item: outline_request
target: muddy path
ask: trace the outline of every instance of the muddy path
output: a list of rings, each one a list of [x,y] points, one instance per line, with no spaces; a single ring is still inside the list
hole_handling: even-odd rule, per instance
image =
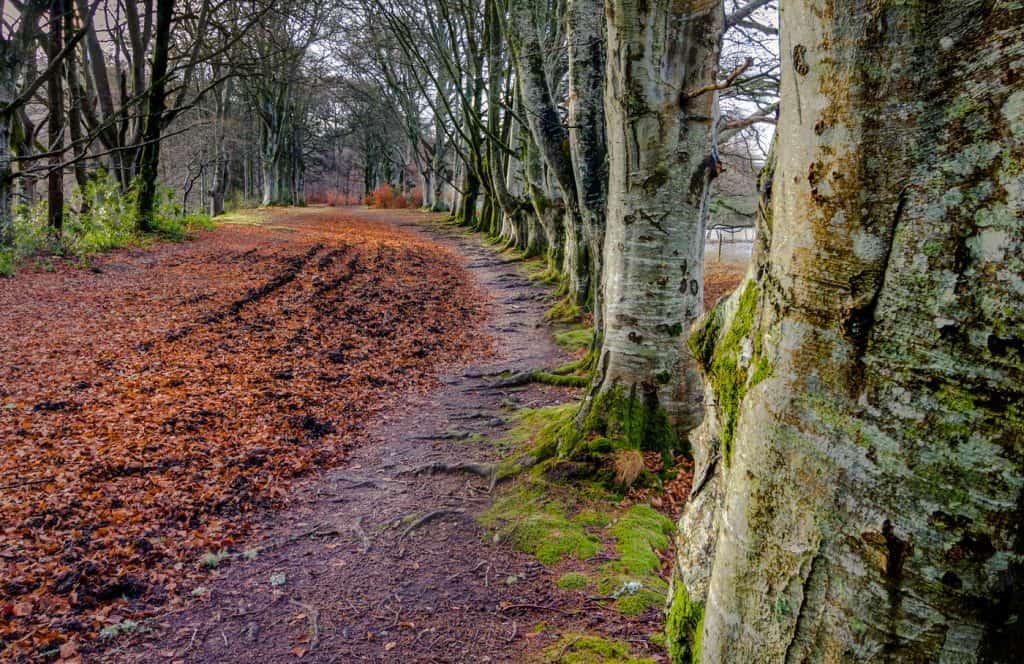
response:
[[[299,480],[287,510],[266,513],[240,548],[252,548],[251,561],[242,556],[211,570],[194,591],[196,597],[148,626],[155,631],[123,640],[101,655],[105,661],[144,662],[274,662],[294,660],[321,662],[408,662],[521,661],[528,651],[547,645],[560,628],[599,627],[607,616],[571,610],[575,600],[555,586],[556,576],[531,557],[492,540],[475,519],[491,502],[488,479],[466,474],[433,473],[411,474],[406,471],[434,463],[491,462],[508,452],[495,445],[510,428],[509,417],[516,409],[560,403],[578,396],[567,389],[541,385],[493,390],[493,373],[557,365],[571,358],[554,344],[543,314],[552,303],[549,291],[528,281],[514,263],[507,262],[476,237],[429,222],[419,213],[346,210],[344,215],[368,223],[394,226],[458,253],[476,285],[489,300],[487,317],[476,333],[491,340],[491,350],[446,371],[442,366],[436,390],[403,393],[352,442],[348,457],[338,468]],[[551,633],[540,638],[531,632],[539,622],[547,622]],[[274,223],[301,224],[284,218]]]

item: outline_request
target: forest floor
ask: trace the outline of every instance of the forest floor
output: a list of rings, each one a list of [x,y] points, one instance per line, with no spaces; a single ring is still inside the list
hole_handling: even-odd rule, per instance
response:
[[[660,657],[650,638],[661,630],[661,612],[652,608],[627,617],[586,590],[558,587],[580,567],[571,560],[545,565],[479,523],[494,501],[487,478],[467,474],[412,472],[432,464],[491,463],[506,455],[518,411],[573,401],[579,391],[546,385],[494,387],[497,373],[561,365],[573,356],[556,344],[543,316],[553,302],[549,289],[530,280],[516,263],[475,237],[418,212],[317,208],[236,217],[192,242],[115,252],[95,260],[91,271],[64,265],[0,281],[0,648],[0,661],[248,662],[253,661],[517,661],[534,656],[557,660],[581,649],[588,633],[612,637],[639,656]],[[735,287],[743,256],[708,266],[709,299]]]

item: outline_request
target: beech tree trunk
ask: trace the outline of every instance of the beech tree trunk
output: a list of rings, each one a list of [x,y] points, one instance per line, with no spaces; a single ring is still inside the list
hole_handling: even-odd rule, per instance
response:
[[[569,72],[569,143],[573,167],[580,226],[588,247],[586,255],[590,264],[585,266],[593,286],[590,290],[590,296],[596,347],[600,345],[600,333],[603,328],[603,300],[601,283],[606,201],[608,185],[607,149],[604,103],[605,48],[604,43],[604,11],[603,0],[570,0],[567,9]]]
[[[600,355],[593,386],[580,417],[625,418],[620,432],[632,446],[666,451],[677,443],[676,432],[685,432],[701,421],[700,381],[693,355],[685,344],[685,332],[702,312],[704,217],[710,180],[715,172],[712,137],[716,100],[712,86],[715,81],[724,18],[721,3],[707,0],[633,2],[629,0],[605,0],[608,43],[604,106],[608,125],[609,182],[604,253],[604,323]],[[621,409],[597,404],[602,401],[624,404]]]
[[[556,107],[553,88],[558,81],[551,81],[545,57],[548,51],[561,45],[542,41],[537,22],[544,12],[538,12],[535,0],[513,0],[509,4],[509,17],[506,31],[517,73],[524,117],[539,156],[555,181],[558,203],[562,216],[560,220],[547,222],[555,208],[545,202],[537,212],[549,230],[549,248],[557,247],[560,253],[550,256],[554,264],[565,275],[570,301],[581,306],[586,305],[591,284],[586,243],[581,225],[572,158],[569,149],[569,135]],[[558,230],[559,245],[550,245],[556,226]]]
[[[683,519],[668,624],[674,662],[1016,662],[1024,639],[1024,160],[1024,4],[1013,1],[864,2],[860,0],[782,0],[782,88],[775,171],[765,181],[759,246],[749,278],[733,297],[709,314],[693,341],[709,379],[709,412],[696,440],[695,489]]]

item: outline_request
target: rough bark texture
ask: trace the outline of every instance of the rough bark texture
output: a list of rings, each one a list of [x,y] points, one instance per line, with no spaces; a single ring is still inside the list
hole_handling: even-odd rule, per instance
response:
[[[711,0],[635,2],[631,0],[606,0],[608,53],[606,70],[605,109],[608,125],[609,183],[604,265],[605,322],[598,369],[588,408],[596,411],[599,400],[629,401],[624,412],[645,422],[642,426],[625,427],[642,447],[664,447],[673,436],[669,429],[687,431],[700,421],[700,380],[692,354],[685,344],[685,332],[702,311],[703,213],[714,166],[711,156],[714,92],[687,94],[715,82],[723,20],[722,3]]]
[[[591,289],[591,298],[594,329],[600,331],[603,327],[603,299],[600,288],[608,175],[606,128],[604,118],[604,75],[605,61],[603,0],[570,0],[567,11],[569,67],[569,138],[580,223],[588,248],[590,281],[596,286]]]
[[[696,490],[683,522],[669,627],[674,659],[710,662],[1019,662],[1024,574],[1024,172],[1024,3],[1017,1],[868,2],[861,0],[785,0],[782,4],[783,77],[777,160],[762,239],[750,277],[731,300],[710,314],[693,341],[711,383],[712,408],[697,443]]]
[[[64,142],[64,130],[63,77],[59,72],[54,72],[47,78],[47,99],[49,111],[47,127],[48,147],[52,154],[48,160],[50,167],[48,175],[48,225],[59,232],[62,227],[64,212],[63,168],[61,164],[64,158],[61,152]],[[50,65],[57,60],[64,45],[63,31],[65,7],[63,0],[51,0],[48,19],[49,23],[47,51]]]

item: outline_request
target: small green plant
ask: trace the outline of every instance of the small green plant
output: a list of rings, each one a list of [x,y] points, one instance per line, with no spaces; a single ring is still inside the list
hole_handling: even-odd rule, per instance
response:
[[[143,631],[142,626],[138,622],[125,618],[122,622],[104,627],[100,633],[101,638],[108,639],[116,638],[122,634],[129,634],[138,631]]]
[[[226,559],[230,558],[230,554],[226,550],[221,550],[217,552],[208,552],[202,556],[201,561],[202,566],[208,569],[215,569]]]
[[[45,256],[39,262],[39,268],[49,272],[56,269],[49,256],[68,256],[77,258],[81,265],[91,255],[130,245],[140,241],[136,186],[124,193],[116,181],[103,169],[91,176],[84,187],[73,192],[64,211],[62,227],[58,233],[48,225],[46,204],[43,200],[33,206],[22,206],[16,210],[13,221],[14,240],[10,246],[0,247],[0,276],[12,276],[20,263],[35,256]],[[169,240],[180,241],[187,239],[199,230],[213,228],[213,221],[205,215],[186,215],[177,200],[173,189],[161,188],[158,192],[152,223],[154,234]]]

